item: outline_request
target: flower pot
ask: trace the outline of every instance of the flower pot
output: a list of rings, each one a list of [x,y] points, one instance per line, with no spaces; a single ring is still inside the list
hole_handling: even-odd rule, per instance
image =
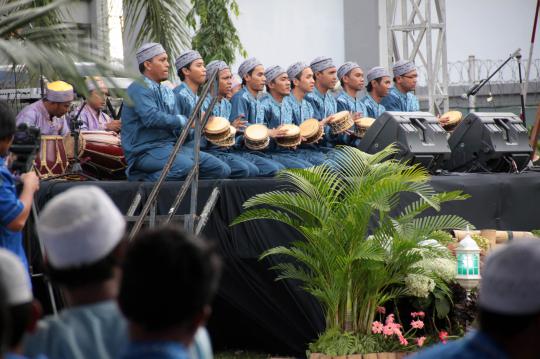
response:
[[[367,353],[369,354],[364,354],[362,355],[362,359],[378,359],[378,354],[376,353]]]
[[[364,355],[360,354],[352,354],[354,355],[349,355],[348,354],[347,359],[362,359],[366,358],[365,355],[364,353]]]

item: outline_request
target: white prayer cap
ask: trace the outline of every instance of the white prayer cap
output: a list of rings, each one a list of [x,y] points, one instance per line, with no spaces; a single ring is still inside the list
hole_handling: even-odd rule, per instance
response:
[[[0,248],[0,283],[5,287],[6,301],[8,305],[13,306],[31,302],[33,299],[29,276],[21,260],[12,252],[3,248]]]
[[[63,81],[55,81],[50,83],[46,87],[46,99],[51,102],[61,103],[70,102],[74,100],[74,92],[73,87],[69,84]]]
[[[52,267],[59,269],[74,267],[94,263],[108,255],[120,241],[124,234],[125,226],[125,221],[121,213],[104,191],[96,186],[81,185],[71,188],[55,197],[47,203],[38,220],[37,227],[38,235],[43,242],[48,260]]]
[[[523,315],[540,313],[540,277],[537,272],[540,265],[540,240],[534,239],[521,239],[512,241],[488,255],[483,271],[480,283],[479,298],[479,306],[489,311],[505,315]]]
[[[378,66],[372,68],[367,72],[366,77],[368,83],[374,80],[385,76],[390,77],[390,76],[387,70],[383,67]]]
[[[102,78],[98,76],[93,76],[95,77],[87,77],[85,81],[88,91],[93,91],[99,88],[102,91],[107,90],[107,86]]]
[[[394,77],[399,76],[401,76],[417,69],[415,65],[412,61],[404,60],[398,60],[393,66],[393,71]]]
[[[214,60],[212,61],[206,65],[206,69],[209,74],[213,73],[215,71],[221,71],[227,69],[229,69],[229,67],[224,61],[220,60]]]
[[[145,61],[151,60],[154,57],[161,54],[166,52],[162,45],[158,43],[145,43],[137,50],[136,55],[137,61],[139,65]]]

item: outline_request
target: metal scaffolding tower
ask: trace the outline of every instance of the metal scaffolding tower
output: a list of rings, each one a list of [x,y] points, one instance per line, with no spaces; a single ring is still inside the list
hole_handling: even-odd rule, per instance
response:
[[[428,91],[429,113],[441,114],[448,111],[449,100],[448,95],[447,48],[446,39],[446,15],[445,0],[387,0],[386,5],[388,52],[388,59],[390,64],[401,59],[414,60],[416,64],[426,68],[426,84]],[[425,96],[420,96],[421,100],[426,100]]]

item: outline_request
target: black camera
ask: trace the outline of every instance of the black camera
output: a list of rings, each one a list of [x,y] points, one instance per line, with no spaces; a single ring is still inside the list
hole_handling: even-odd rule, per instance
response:
[[[21,174],[30,171],[34,162],[35,157],[40,148],[40,129],[36,127],[30,126],[24,123],[20,123],[17,127],[12,144],[9,151],[17,157],[11,165],[11,172],[15,174]]]

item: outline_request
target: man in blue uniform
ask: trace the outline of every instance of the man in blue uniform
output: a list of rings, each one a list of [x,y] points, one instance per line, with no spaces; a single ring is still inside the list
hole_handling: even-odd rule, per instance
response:
[[[178,57],[175,62],[177,73],[182,83],[173,90],[175,95],[180,114],[188,118],[192,116],[196,103],[199,99],[197,92],[201,86],[205,83],[207,72],[202,57],[197,51],[191,50],[187,50]],[[199,152],[203,154],[207,166],[213,169],[221,167],[223,171],[232,171],[229,165],[224,161],[210,154],[203,152]],[[234,174],[236,178],[246,176],[247,172],[243,169],[235,168]],[[186,143],[186,147],[192,149],[194,145],[193,140]],[[205,176],[206,168],[200,167],[201,176]]]
[[[259,170],[254,164],[244,159],[230,148],[221,147],[213,144],[204,137],[201,137],[201,149],[228,164],[231,169],[231,178],[235,178],[254,177],[259,175]],[[213,116],[221,117],[229,119],[231,111],[231,104],[226,97],[230,93],[232,85],[232,74],[229,67],[224,61],[214,60],[209,63],[206,67],[208,75],[218,71],[218,80],[217,101],[212,110]],[[232,126],[239,130],[243,130],[245,123],[241,117],[232,122]],[[202,110],[207,111],[212,99],[211,95],[207,95],[203,104]]]
[[[366,89],[368,93],[361,100],[366,109],[365,116],[374,118],[376,119],[386,111],[385,107],[381,103],[382,99],[387,96],[391,85],[390,76],[385,68],[381,67],[375,67],[370,69],[366,75],[367,83]]]
[[[284,98],[290,95],[290,82],[286,71],[278,65],[267,68],[265,72],[267,95],[261,102],[263,106],[263,114],[264,122],[270,129],[271,133],[271,137],[279,137],[281,134],[281,126],[287,124],[293,124],[292,113],[291,107],[284,103]],[[281,147],[274,141],[272,141],[269,153],[272,159],[282,164],[287,168],[305,168],[312,167],[311,163],[303,158],[303,157],[298,151]]]
[[[388,111],[412,112],[419,111],[419,103],[417,98],[413,92],[415,90],[418,76],[416,68],[413,62],[405,60],[400,60],[393,65],[393,79],[394,85],[390,90],[387,96],[382,99],[382,104],[386,109]]]
[[[7,162],[9,151],[16,129],[16,121],[13,114],[5,103],[0,102],[0,246],[16,254],[21,260],[26,268],[28,268],[28,262],[22,244],[22,231],[31,211],[34,193],[39,189],[39,179],[33,171],[26,173],[21,176],[21,180],[23,184],[22,191],[18,198],[14,179],[7,167]]]
[[[229,119],[231,122],[236,120],[242,118],[250,124],[263,124],[264,120],[263,106],[258,98],[259,93],[264,89],[266,79],[264,73],[264,68],[261,63],[255,58],[249,58],[240,65],[238,70],[238,74],[242,79],[242,89],[235,94],[231,99],[232,107]],[[243,140],[243,136],[238,136],[238,144],[239,154],[245,159],[249,161],[258,167],[260,176],[272,176],[285,167],[281,164],[271,159],[271,157],[263,152],[259,151],[252,151],[244,147]]]
[[[312,92],[315,86],[315,82],[311,68],[302,62],[297,62],[288,67],[287,72],[291,85],[291,94],[283,99],[284,106],[289,107],[291,112],[293,124],[299,125],[306,120],[315,118],[313,107],[306,99],[306,95]],[[317,144],[302,144],[299,149],[304,159],[315,165],[319,165],[323,163],[326,158],[321,147]],[[325,126],[321,120],[320,126]]]
[[[169,74],[169,64],[167,55],[161,45],[156,43],[149,43],[141,46],[136,55],[140,71],[143,75],[142,80],[133,82],[128,88],[127,92],[130,100],[124,107],[122,114],[122,144],[128,165],[127,174],[129,180],[140,180],[153,181],[157,180],[174,146],[178,134],[187,123],[187,118],[179,113],[174,94],[171,89],[160,83],[167,79]],[[166,180],[183,180],[194,165],[192,151],[185,145],[177,155]],[[221,163],[215,164],[215,161],[208,161],[208,155],[203,152],[199,155],[201,178],[227,178],[230,174],[230,169]]]

